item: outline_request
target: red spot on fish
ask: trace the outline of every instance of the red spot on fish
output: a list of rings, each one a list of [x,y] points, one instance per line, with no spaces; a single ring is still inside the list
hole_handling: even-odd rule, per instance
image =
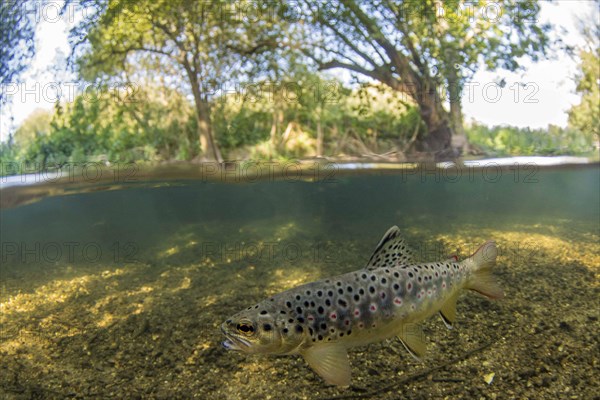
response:
[[[428,290],[427,292],[430,297],[432,292],[431,291],[431,290]]]
[[[359,309],[355,309],[354,311],[354,315],[357,316],[361,315],[360,314],[360,310]]]
[[[338,316],[334,313],[333,312],[330,316],[331,319],[335,320],[337,317]]]
[[[442,284],[442,288],[446,288],[446,284],[444,281]]]
[[[412,284],[410,283],[408,283],[407,288],[409,290],[413,289],[412,288]]]
[[[308,316],[307,318],[309,321],[313,321],[314,319],[315,318],[311,315],[312,316]]]
[[[457,255],[453,255],[452,258],[456,261],[458,261],[458,256]]]
[[[347,327],[350,323],[350,321],[349,320],[345,320],[345,325],[347,325]]]
[[[376,308],[377,309],[375,305],[372,304],[370,307],[370,310],[374,312],[375,310],[376,312]]]
[[[394,303],[398,305],[401,305],[402,304],[402,300],[400,298],[396,297],[394,300]]]
[[[421,298],[421,294],[419,294],[421,293],[417,294],[417,298],[421,299],[419,298]]]

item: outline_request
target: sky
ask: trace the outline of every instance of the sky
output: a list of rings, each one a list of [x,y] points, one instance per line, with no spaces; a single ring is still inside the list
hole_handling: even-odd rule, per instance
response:
[[[577,72],[578,59],[560,53],[557,59],[540,61],[536,63],[524,60],[525,72],[489,72],[483,68],[478,71],[463,94],[463,109],[466,122],[475,121],[488,125],[511,125],[521,127],[544,128],[551,124],[565,127],[568,120],[568,109],[579,102],[580,96],[575,93],[574,77]],[[76,78],[64,68],[65,58],[70,52],[67,36],[69,28],[75,18],[70,12],[61,18],[57,16],[58,8],[37,9],[40,20],[36,34],[36,53],[29,68],[23,75],[23,85],[6,84],[2,89],[13,98],[11,104],[0,104],[0,140],[6,140],[11,129],[17,127],[37,108],[52,109],[58,91],[67,100],[72,100],[76,91],[81,88],[75,84]],[[590,0],[565,0],[550,3],[542,2],[540,22],[549,21],[563,30],[560,37],[565,43],[576,46],[582,45],[583,40],[576,27],[576,18],[594,12],[598,18],[598,11]],[[506,83],[502,89],[496,83],[503,79]],[[347,74],[337,72],[342,78]]]

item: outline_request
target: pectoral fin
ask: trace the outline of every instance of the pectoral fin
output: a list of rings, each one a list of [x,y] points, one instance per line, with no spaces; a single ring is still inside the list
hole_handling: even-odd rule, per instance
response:
[[[351,371],[346,348],[338,344],[323,344],[325,345],[313,346],[308,348],[301,353],[311,368],[329,384],[344,386],[350,385],[351,377]]]
[[[418,325],[414,324],[408,324],[402,326],[401,332],[397,335],[400,340],[406,349],[416,360],[421,361],[421,359],[424,355],[426,351],[426,344],[424,340],[424,335],[421,329]]]
[[[457,293],[446,301],[442,306],[439,313],[444,323],[448,329],[452,329],[454,322],[456,318],[456,306],[458,295]]]

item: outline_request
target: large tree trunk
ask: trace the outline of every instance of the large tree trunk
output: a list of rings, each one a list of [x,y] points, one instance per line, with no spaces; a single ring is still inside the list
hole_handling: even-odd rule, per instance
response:
[[[212,129],[212,125],[210,111],[210,106],[207,100],[203,98],[199,84],[194,76],[190,76],[190,81],[194,98],[198,128],[200,148],[201,153],[222,164],[223,159],[213,136]]]
[[[454,101],[451,100],[450,105],[451,111],[450,109],[451,126],[454,133],[452,137],[451,144],[452,148],[459,154],[466,154],[470,151],[469,148],[469,144],[464,130],[463,121],[462,109],[460,99],[460,94],[456,94],[458,95],[458,100]],[[452,92],[450,95],[452,96]]]
[[[198,128],[201,147],[203,151],[212,156],[213,159],[220,163],[224,161],[217,144],[214,139],[212,132],[212,126],[210,112],[210,107],[208,103],[201,100],[200,104],[196,104],[198,121]]]
[[[469,150],[468,143],[464,129],[463,122],[460,81],[457,68],[454,68],[454,63],[450,62],[451,66],[448,71],[448,91],[450,106],[450,124],[454,134],[451,143],[452,148],[458,153],[466,154]]]
[[[419,106],[421,116],[427,127],[428,132],[417,140],[416,145],[416,149],[423,152],[434,153],[436,160],[453,159],[456,155],[451,146],[453,131],[449,119],[448,114],[441,104],[438,94],[433,90],[423,90],[421,94],[416,99]]]

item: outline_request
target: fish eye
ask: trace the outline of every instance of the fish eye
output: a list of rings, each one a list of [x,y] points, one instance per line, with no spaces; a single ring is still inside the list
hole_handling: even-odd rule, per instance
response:
[[[255,330],[253,325],[250,322],[242,321],[241,322],[237,324],[237,331],[243,334],[248,336],[253,335]]]

